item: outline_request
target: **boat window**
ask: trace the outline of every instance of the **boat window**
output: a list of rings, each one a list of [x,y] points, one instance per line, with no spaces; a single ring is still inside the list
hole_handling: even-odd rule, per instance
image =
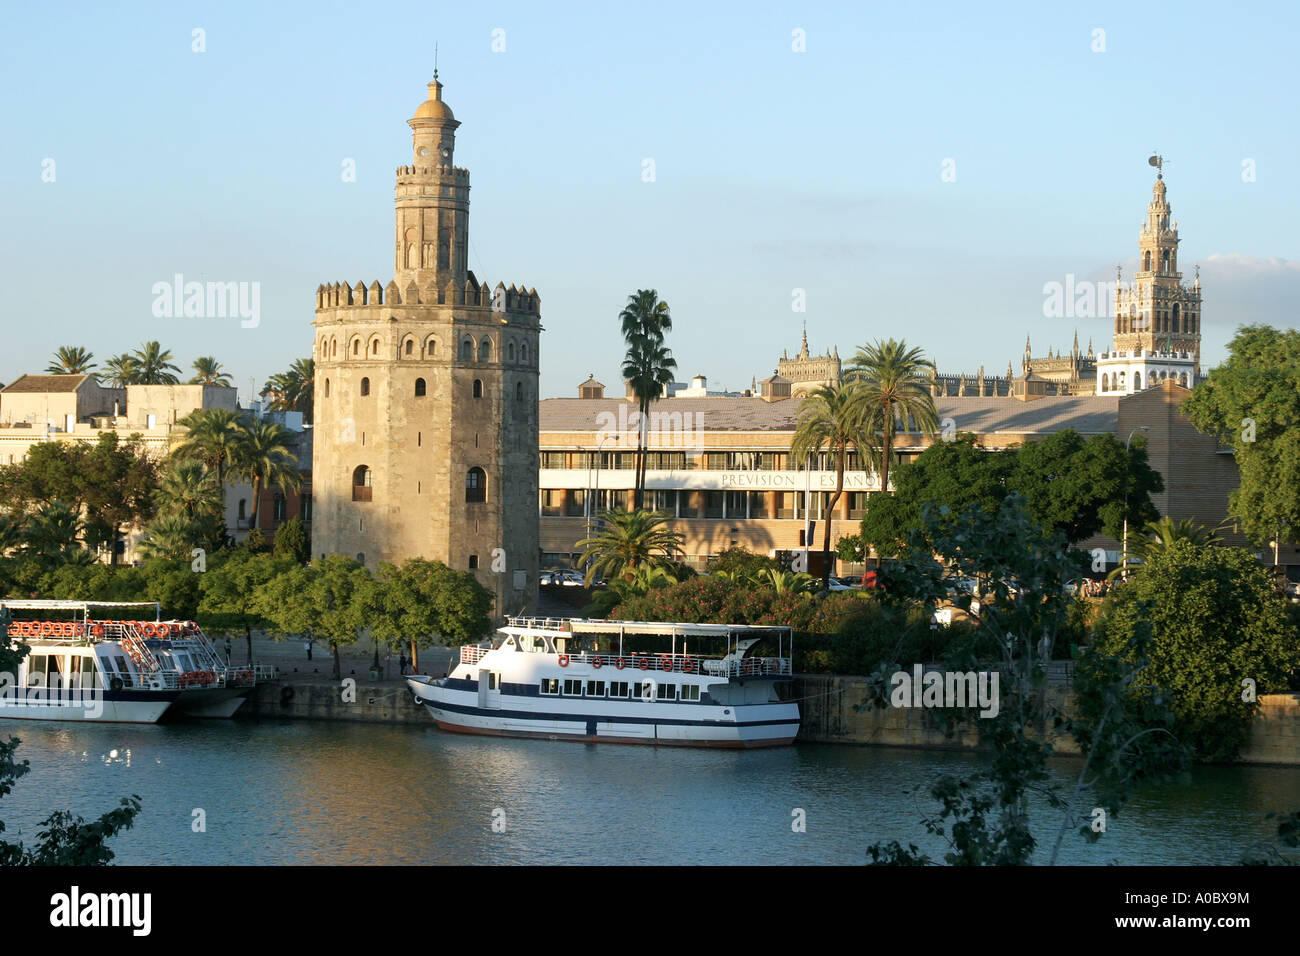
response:
[[[662,700],[676,700],[677,685],[673,684],[660,684],[657,689],[657,699]]]
[[[580,679],[564,679],[564,695],[569,696],[582,697],[583,681]]]
[[[45,674],[47,663],[47,655],[29,655],[27,662],[27,679],[26,686],[31,687],[45,686]]]
[[[700,689],[699,685],[689,685],[681,685],[681,700],[686,701],[700,701]]]
[[[500,674],[497,672],[489,672],[488,690],[498,690],[500,686]]]
[[[587,683],[586,696],[591,697],[605,697],[605,681],[601,680],[589,680]]]
[[[540,681],[539,691],[541,695],[559,695],[560,690],[558,678],[545,678]]]
[[[655,683],[653,679],[647,679],[641,682],[639,695],[642,700],[646,702],[650,702],[654,699],[655,687]]]
[[[611,681],[609,684],[609,696],[612,698],[628,698],[630,691],[630,683],[623,681]]]
[[[93,689],[101,686],[98,676],[97,659],[92,656],[82,657],[81,686],[84,689]]]
[[[63,672],[66,666],[63,662],[62,655],[50,655],[48,658],[47,686],[58,688],[64,687]]]

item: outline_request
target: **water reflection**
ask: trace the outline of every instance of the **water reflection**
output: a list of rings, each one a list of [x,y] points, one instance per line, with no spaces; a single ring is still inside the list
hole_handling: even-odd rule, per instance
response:
[[[978,759],[971,754],[814,745],[755,752],[704,751],[465,737],[420,728],[290,722],[218,722],[145,726],[53,725],[0,721],[0,735],[22,737],[19,753],[33,768],[0,806],[10,830],[31,839],[37,821],[59,806],[90,817],[111,808],[123,794],[138,793],[145,805],[136,827],[113,842],[119,862],[149,864],[282,863],[321,864],[416,863],[861,863],[868,843],[896,838],[942,856],[943,841],[925,834],[919,820],[935,806],[926,793],[936,774],[972,767]],[[1063,843],[1062,862],[1232,863],[1253,844],[1272,836],[1263,814],[1300,805],[1300,768],[1214,768],[1197,769],[1186,782],[1145,788],[1110,823],[1104,840],[1091,847],[1070,833]],[[1037,838],[1050,849],[1059,818],[1036,808]],[[194,809],[205,811],[207,832],[191,831]],[[1057,768],[1064,778],[1077,773],[1078,763],[1063,760]],[[806,832],[791,828],[796,810],[806,816]]]

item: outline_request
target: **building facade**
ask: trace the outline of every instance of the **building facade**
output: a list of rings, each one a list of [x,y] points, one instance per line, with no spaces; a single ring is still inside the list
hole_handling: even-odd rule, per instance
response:
[[[347,554],[369,565],[423,556],[472,573],[495,595],[497,614],[516,613],[536,601],[538,545],[537,500],[539,297],[534,289],[480,283],[467,266],[470,172],[453,163],[457,120],[445,102],[436,76],[408,124],[412,131],[412,163],[397,168],[393,279],[387,283],[321,285],[317,290],[314,351],[313,552]]]

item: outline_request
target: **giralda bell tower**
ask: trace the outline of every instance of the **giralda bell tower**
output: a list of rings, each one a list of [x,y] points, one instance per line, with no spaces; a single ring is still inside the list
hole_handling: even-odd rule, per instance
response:
[[[440,560],[454,569],[471,571],[494,594],[496,614],[516,613],[536,604],[538,563],[538,363],[541,301],[533,288],[480,283],[468,267],[469,171],[453,163],[458,122],[443,98],[437,74],[408,124],[412,131],[413,163],[396,168],[394,276],[388,283],[338,282],[318,287],[316,305],[312,553],[343,553],[370,566],[418,557]]]

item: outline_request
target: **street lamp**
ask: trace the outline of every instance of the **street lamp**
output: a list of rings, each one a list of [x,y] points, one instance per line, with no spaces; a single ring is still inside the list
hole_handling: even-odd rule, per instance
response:
[[[592,489],[592,466],[589,461],[588,490],[586,505],[586,522],[587,538],[591,538],[592,530],[592,514],[593,510]],[[601,450],[605,442],[617,436],[608,434],[600,439],[595,454],[595,494],[599,494],[599,478]]]
[[[1128,512],[1127,508],[1128,496],[1128,478],[1126,474],[1125,481],[1124,510],[1123,532],[1122,578],[1126,583],[1128,574],[1128,554],[1127,547],[1128,525]],[[1139,426],[1130,432],[1125,446],[1126,454],[1126,469],[1128,464],[1128,454],[1133,436],[1138,430],[1149,431],[1149,426]]]

